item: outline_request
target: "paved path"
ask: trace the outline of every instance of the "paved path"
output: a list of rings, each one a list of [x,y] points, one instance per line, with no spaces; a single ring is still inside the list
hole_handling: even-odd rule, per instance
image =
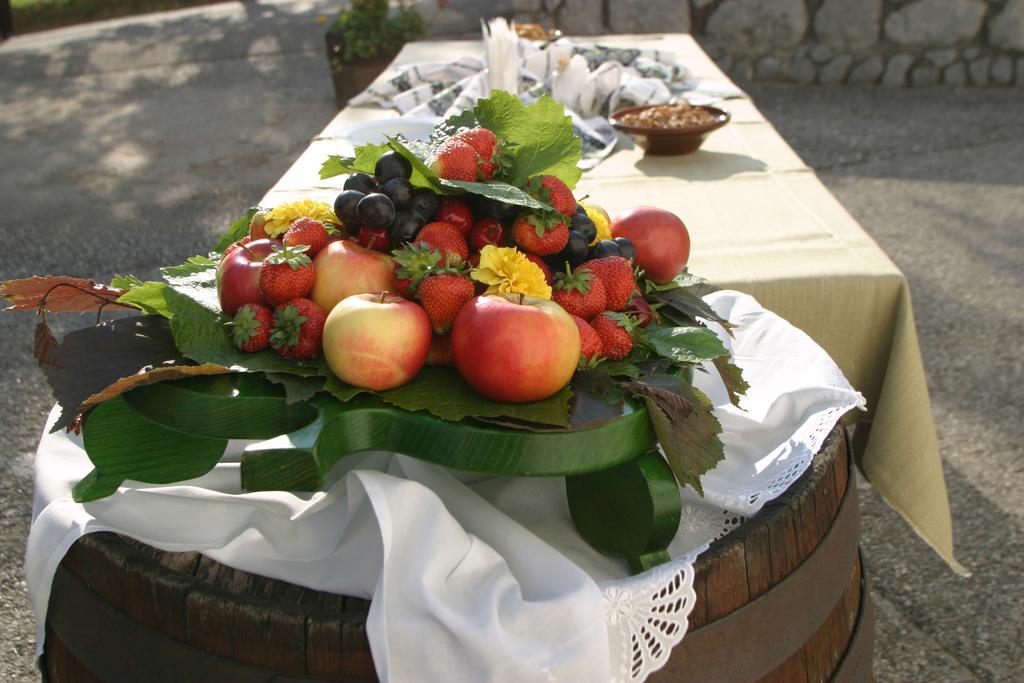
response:
[[[1024,119],[1024,92],[1004,90],[894,92],[760,86],[752,91],[765,112],[843,203],[906,272],[911,282],[955,514],[960,559],[976,571],[971,580],[955,577],[877,497],[868,492],[862,505],[865,543],[880,609],[877,671],[885,681],[1011,681],[1024,679],[1024,584],[1019,580],[1024,554],[1024,432],[1022,364],[1016,349],[1024,335],[1021,301],[1024,254]],[[233,217],[263,194],[335,112],[317,16],[338,6],[326,0],[239,2],[19,37],[0,45],[0,230],[0,279],[52,271],[108,279],[113,269],[155,278],[157,267],[202,251]],[[31,501],[31,458],[51,397],[30,356],[31,316],[0,315],[0,524],[0,681],[33,681],[34,626],[20,571]],[[461,0],[444,28],[458,32],[472,27],[472,0]]]

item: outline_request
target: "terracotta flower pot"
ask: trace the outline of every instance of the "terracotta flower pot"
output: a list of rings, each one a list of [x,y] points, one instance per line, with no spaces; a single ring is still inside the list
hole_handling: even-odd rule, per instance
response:
[[[389,52],[368,60],[342,61],[341,56],[344,52],[344,39],[336,34],[328,32],[325,36],[327,58],[331,70],[338,109],[344,108],[350,99],[364,90],[382,73],[397,55],[397,51]]]

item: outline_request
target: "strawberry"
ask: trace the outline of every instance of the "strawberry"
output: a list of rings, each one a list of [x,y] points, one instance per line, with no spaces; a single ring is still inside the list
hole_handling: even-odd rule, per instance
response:
[[[565,223],[557,220],[552,220],[537,214],[519,217],[513,225],[513,236],[517,244],[525,251],[541,256],[558,253],[567,245],[569,236],[567,227]]]
[[[574,272],[567,263],[567,272],[557,274],[552,295],[552,299],[568,312],[585,320],[589,320],[605,310],[607,298],[603,282],[583,266]]]
[[[313,301],[303,298],[295,298],[278,306],[275,310],[275,320],[270,340],[270,344],[277,353],[283,357],[301,360],[311,359],[320,353],[323,330],[326,317],[324,313]]]
[[[504,238],[504,228],[501,223],[494,219],[490,218],[483,218],[474,224],[469,235],[469,245],[472,250],[480,250],[489,245],[497,246],[501,246]]]
[[[498,166],[491,159],[481,158],[479,166],[479,174],[482,180],[491,180],[498,169]]]
[[[433,366],[439,366],[452,365],[454,362],[454,352],[450,335],[439,336],[435,335],[432,339],[429,349],[426,364]]]
[[[308,257],[312,258],[328,244],[329,234],[327,229],[322,222],[308,217],[302,217],[292,222],[282,239],[283,244],[287,246],[297,246],[304,245],[308,247],[306,253]]]
[[[620,360],[629,355],[633,347],[633,341],[629,331],[632,321],[620,314],[604,313],[593,319],[590,323],[600,339],[602,348],[602,355],[611,360]]]
[[[594,328],[585,320],[573,314],[573,319],[577,326],[580,334],[581,344],[581,354],[588,362],[595,357],[603,354],[603,348],[601,340]]]
[[[480,157],[474,148],[465,142],[452,138],[443,143],[437,150],[430,168],[442,179],[467,181],[472,182],[477,180]]]
[[[624,308],[630,300],[636,285],[632,268],[628,260],[619,256],[610,256],[587,261],[584,266],[603,282],[607,297],[606,310],[618,311]]]
[[[312,288],[314,281],[314,270],[311,260],[304,252],[309,248],[304,245],[295,247],[286,246],[282,249],[277,249],[262,262],[259,274],[259,288],[269,304],[274,306],[293,299],[306,296]]]
[[[428,246],[423,244],[409,244],[401,249],[397,249],[392,252],[395,263],[394,268],[397,288],[403,297],[410,298],[416,293],[422,280],[433,270],[438,267],[441,259],[440,252],[432,249]]]
[[[525,255],[528,260],[536,264],[544,274],[546,283],[550,286],[553,286],[555,281],[553,273],[547,263],[540,257],[534,254],[526,253]]]
[[[240,307],[229,324],[232,328],[232,339],[238,349],[247,352],[255,352],[263,350],[269,347],[272,327],[274,323],[274,314],[271,309],[260,304],[250,303]]]
[[[577,205],[576,201],[567,185],[556,176],[537,176],[529,180],[526,189],[530,194],[547,203],[562,215],[570,217],[574,215]]]
[[[461,129],[452,138],[466,143],[478,153],[480,159],[479,172],[483,180],[490,180],[497,169],[496,159],[497,155],[497,139],[494,133],[486,128],[477,127],[472,129]]]
[[[469,278],[456,272],[447,272],[426,277],[420,285],[417,295],[432,324],[436,335],[445,335],[450,331],[452,324],[464,305],[474,298],[475,294],[474,282]]]
[[[464,237],[457,227],[450,223],[441,221],[435,221],[424,226],[417,235],[416,244],[425,244],[440,253],[442,262],[448,265],[456,265],[466,260],[469,254],[468,246]]]

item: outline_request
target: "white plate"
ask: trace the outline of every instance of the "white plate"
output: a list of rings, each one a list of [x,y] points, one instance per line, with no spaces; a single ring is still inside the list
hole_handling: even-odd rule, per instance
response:
[[[347,142],[353,145],[372,144],[380,144],[386,141],[386,136],[393,136],[399,134],[411,140],[427,140],[434,126],[442,120],[438,117],[407,117],[390,119],[369,121],[344,127],[331,133],[330,138]]]

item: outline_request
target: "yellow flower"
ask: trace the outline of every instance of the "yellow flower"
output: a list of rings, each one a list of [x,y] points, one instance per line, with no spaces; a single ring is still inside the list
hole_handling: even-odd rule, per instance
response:
[[[269,237],[276,237],[284,233],[289,228],[291,223],[301,217],[308,217],[319,221],[329,228],[329,224],[341,225],[331,206],[323,202],[306,199],[282,204],[268,212],[264,229]]]
[[[581,203],[587,215],[594,223],[597,231],[595,239],[591,242],[591,246],[599,241],[612,239],[612,235],[609,223],[602,212],[587,203]]]
[[[485,293],[492,294],[517,293],[538,298],[551,299],[552,291],[540,267],[515,248],[502,248],[487,244],[480,253],[480,265],[471,272],[471,278],[489,286]]]

